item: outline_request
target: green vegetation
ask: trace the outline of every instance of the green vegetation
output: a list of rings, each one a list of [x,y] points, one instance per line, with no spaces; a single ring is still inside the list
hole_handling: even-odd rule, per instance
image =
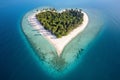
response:
[[[58,12],[55,8],[49,8],[41,10],[41,12],[35,16],[37,17],[37,18],[44,27],[44,28],[48,30],[58,38],[59,38],[66,35],[81,24],[82,24],[83,18],[83,13],[81,11],[83,10],[79,9],[65,9],[65,11],[61,12],[62,13]]]

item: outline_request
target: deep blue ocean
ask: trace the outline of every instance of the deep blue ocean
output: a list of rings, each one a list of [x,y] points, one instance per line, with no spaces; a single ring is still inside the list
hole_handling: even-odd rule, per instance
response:
[[[91,0],[93,1],[87,0],[51,0],[1,0],[0,3],[0,80],[120,80],[120,4],[119,6],[120,1],[118,0]],[[102,33],[95,43],[89,50],[87,53],[82,56],[82,63],[78,64],[75,69],[74,69],[67,74],[63,77],[59,78],[54,78],[50,76],[43,70],[39,64],[39,59],[35,53],[34,52],[29,43],[27,42],[25,37],[21,30],[21,25],[20,25],[22,18],[24,14],[33,9],[39,7],[45,7],[48,6],[58,8],[75,8],[80,7],[86,9],[93,9],[97,10],[103,14],[105,15],[105,22],[104,29]]]

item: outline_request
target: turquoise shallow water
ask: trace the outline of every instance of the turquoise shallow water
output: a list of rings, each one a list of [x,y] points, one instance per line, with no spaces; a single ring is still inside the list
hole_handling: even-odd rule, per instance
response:
[[[86,0],[82,1],[78,0],[72,1],[74,0],[65,0],[67,1],[59,0],[54,1],[46,0],[42,1],[36,0],[32,1],[28,0],[23,1],[23,0],[20,1],[16,0],[3,0],[5,1],[0,1],[0,19],[0,69],[0,80],[76,80],[120,80],[120,30],[120,26],[119,28],[120,22],[119,23],[120,19],[119,13],[120,15],[119,7],[120,9],[119,3],[120,1],[116,0],[112,1],[113,0],[109,0],[103,1],[105,0],[97,1],[99,0],[94,1],[90,1]],[[101,14],[105,14],[104,19],[105,25],[104,25],[101,33],[91,44],[88,50],[81,54],[79,60],[78,59],[76,65],[73,64],[72,69],[68,69],[71,71],[62,77],[54,78],[50,76],[52,75],[48,75],[47,69],[43,70],[42,64],[40,62],[38,55],[36,55],[29,43],[27,41],[24,35],[21,30],[21,26],[20,24],[23,16],[29,11],[35,8],[39,7],[43,7],[45,6],[56,7],[57,9],[62,8],[70,8],[68,7],[74,8],[79,7],[88,10],[96,10]],[[67,51],[67,46],[66,49]]]
[[[87,14],[89,18],[89,22],[85,30],[77,36],[71,41],[66,46],[63,51],[60,57],[58,57],[55,49],[54,46],[49,43],[44,37],[45,36],[39,35],[36,36],[36,34],[38,34],[38,31],[35,30],[34,27],[32,27],[28,20],[28,17],[32,15],[37,10],[43,9],[41,8],[37,8],[33,10],[32,10],[25,14],[22,20],[21,24],[22,30],[34,51],[35,51],[39,58],[40,62],[40,63],[44,64],[42,66],[45,71],[52,76],[55,77],[63,76],[70,71],[76,67],[74,66],[77,66],[76,62],[77,63],[81,62],[77,59],[80,59],[82,54],[85,54],[89,49],[93,43],[102,31],[104,24],[104,18],[101,17],[104,15],[100,14],[97,10],[87,10],[85,11]],[[83,10],[84,12],[84,9]]]

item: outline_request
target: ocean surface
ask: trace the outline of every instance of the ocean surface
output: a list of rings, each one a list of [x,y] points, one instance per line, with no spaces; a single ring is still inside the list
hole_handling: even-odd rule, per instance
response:
[[[98,1],[98,0],[94,1],[84,0],[85,1],[75,0],[65,0],[67,1],[61,0],[52,0],[54,1],[46,0],[1,0],[0,3],[0,80],[120,80],[120,9],[119,0],[102,0]],[[82,54],[80,58],[81,58],[79,63],[70,72],[65,75],[64,76],[55,78],[50,75],[47,74],[47,73],[42,67],[39,60],[38,55],[36,55],[32,48],[26,39],[21,29],[21,21],[24,15],[29,11],[35,8],[40,7],[46,7],[46,6],[50,7],[54,7],[58,9],[61,8],[80,8],[90,10],[95,10],[99,12],[103,15],[105,24],[104,23],[103,29],[95,40],[94,43],[85,54]]]

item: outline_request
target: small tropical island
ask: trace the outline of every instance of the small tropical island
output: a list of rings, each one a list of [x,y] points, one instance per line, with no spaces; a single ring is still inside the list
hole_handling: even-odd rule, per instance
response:
[[[70,63],[72,62],[70,61],[75,59],[73,58],[68,58],[71,57],[76,56],[77,58],[79,52],[83,52],[84,48],[84,46],[78,47],[81,49],[77,49],[77,44],[76,47],[76,51],[78,51],[74,54],[70,52],[75,46],[74,45],[70,46],[71,48],[68,48],[67,51],[69,52],[69,56],[67,52],[64,52],[69,44],[71,45],[71,44],[75,37],[79,37],[77,35],[84,31],[86,28],[88,24],[89,20],[88,15],[81,9],[76,9],[78,8],[72,9],[73,8],[57,10],[54,8],[37,8],[33,10],[28,12],[23,18],[22,21],[22,29],[27,39],[30,43],[34,51],[37,53],[41,60],[42,61],[46,63],[45,65],[52,66],[55,70],[56,71],[61,71]],[[85,43],[83,42],[79,42],[75,41],[75,44],[81,43]],[[82,40],[84,40],[83,38]],[[72,49],[70,50],[68,49]],[[65,57],[66,56],[68,57]]]
[[[83,11],[82,9],[74,8],[60,9],[58,10],[54,8],[36,8],[28,12],[23,16],[21,24],[22,26],[22,30],[25,36],[27,41],[31,44],[30,45],[37,55],[42,63],[41,64],[43,65],[43,69],[49,69],[47,73],[52,72],[59,75],[59,72],[66,70],[65,72],[72,68],[72,64],[71,66],[72,63],[74,68],[74,62],[77,62],[74,60],[78,59],[78,58],[81,54],[86,52],[88,46],[94,39],[101,29],[101,25],[104,24],[101,22],[101,18],[98,16],[94,16],[94,10],[92,14],[90,12],[89,16],[87,15],[89,12],[89,10],[87,13]],[[91,20],[91,22],[88,21]],[[66,68],[70,68],[68,69]]]
[[[54,46],[59,57],[62,52],[65,46],[74,38],[81,32],[84,30],[87,25],[89,20],[87,14],[80,9],[74,8],[76,9],[65,9],[57,11],[55,8],[44,8],[40,10],[39,9],[35,10],[33,14],[29,16],[28,17],[28,21],[31,26],[36,30],[34,31],[38,31],[38,33],[48,40],[50,44]]]
[[[43,9],[41,12],[36,15],[37,20],[43,25],[46,30],[48,30],[58,38],[62,38],[60,37],[65,36],[70,33],[70,32],[81,24],[82,24],[83,20],[83,15],[85,14],[83,14],[81,9],[76,9],[78,8],[74,9],[66,9],[60,12],[58,11],[54,8],[46,8],[48,9]]]

